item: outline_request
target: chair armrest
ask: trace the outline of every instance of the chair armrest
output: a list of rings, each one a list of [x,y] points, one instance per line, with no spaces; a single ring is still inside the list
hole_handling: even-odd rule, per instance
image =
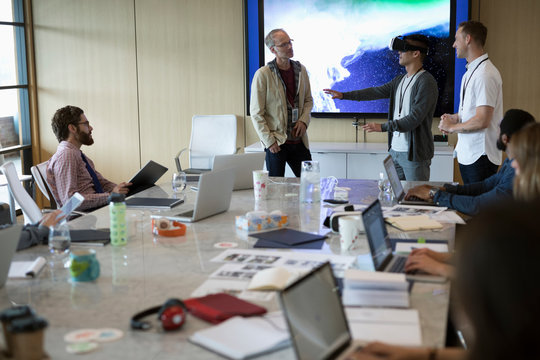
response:
[[[176,155],[174,159],[176,164],[177,170],[179,172],[183,171],[182,170],[180,162],[180,157],[182,153],[186,150],[187,150],[187,148],[183,148],[183,149],[179,151]]]

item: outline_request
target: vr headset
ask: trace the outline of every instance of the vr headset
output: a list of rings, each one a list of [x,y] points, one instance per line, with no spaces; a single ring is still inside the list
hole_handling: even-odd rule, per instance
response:
[[[409,51],[413,51],[417,50],[427,55],[429,51],[427,44],[424,46],[418,46],[407,43],[406,40],[409,37],[400,35],[391,39],[389,46],[389,49],[395,51],[400,51],[404,52]],[[412,38],[411,38],[411,40],[417,40]]]

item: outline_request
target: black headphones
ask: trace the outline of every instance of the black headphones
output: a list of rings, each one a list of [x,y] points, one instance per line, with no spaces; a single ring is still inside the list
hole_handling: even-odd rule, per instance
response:
[[[179,328],[184,324],[186,315],[188,311],[186,305],[180,300],[175,298],[171,298],[162,305],[153,307],[140,312],[133,316],[130,322],[132,329],[139,330],[148,330],[153,326],[147,321],[140,321],[145,317],[153,314],[158,313],[158,318],[161,322],[163,329],[167,331],[180,329]]]

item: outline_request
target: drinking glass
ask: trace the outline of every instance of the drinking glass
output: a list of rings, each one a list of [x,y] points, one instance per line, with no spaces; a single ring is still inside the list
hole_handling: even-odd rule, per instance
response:
[[[64,260],[69,255],[70,251],[71,240],[70,235],[68,224],[65,222],[61,222],[51,227],[50,226],[48,242],[49,250],[53,261]]]
[[[184,172],[176,172],[178,173],[173,173],[172,180],[172,189],[175,194],[179,193],[183,193],[186,187],[186,173]]]
[[[299,193],[300,202],[305,203],[316,203],[320,201],[320,170],[318,161],[303,161],[302,164],[301,172],[300,195]]]

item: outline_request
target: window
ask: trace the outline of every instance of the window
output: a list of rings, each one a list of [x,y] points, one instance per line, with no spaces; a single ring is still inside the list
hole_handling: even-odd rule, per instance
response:
[[[30,174],[30,168],[32,164],[31,139],[27,71],[24,10],[23,5],[23,0],[0,0],[0,164],[12,160],[20,174]],[[8,202],[8,191],[6,186],[0,186],[0,202]]]

